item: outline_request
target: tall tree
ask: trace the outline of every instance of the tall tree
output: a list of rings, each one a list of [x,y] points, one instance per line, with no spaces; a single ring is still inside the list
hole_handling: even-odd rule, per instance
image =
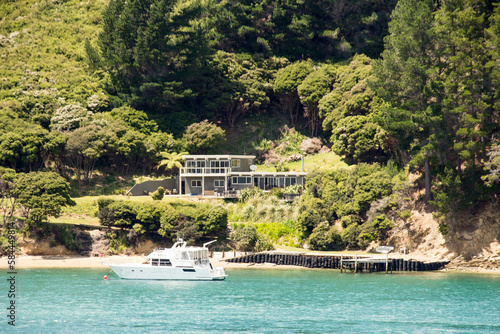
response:
[[[193,154],[205,154],[208,152],[212,152],[215,150],[226,140],[225,131],[221,128],[207,120],[200,122],[191,124],[183,134],[182,141],[186,150]]]
[[[490,61],[485,42],[485,34],[487,7],[485,1],[454,0],[444,1],[435,16],[435,29],[438,35],[439,45],[440,72],[443,79],[443,98],[441,102],[441,108],[443,116],[443,125],[442,130],[448,135],[452,151],[449,155],[452,159],[458,175],[470,194],[474,193],[477,176],[477,163],[486,157],[485,145],[488,141],[487,134],[491,126],[492,102],[493,98]]]
[[[190,88],[190,83],[197,80],[200,67],[204,66],[207,58],[211,53],[206,32],[208,24],[202,14],[213,2],[166,0],[111,0],[103,14],[103,30],[99,36],[99,46],[102,53],[102,65],[111,75],[116,91],[130,100],[132,105],[158,113],[173,112],[186,106],[181,105],[197,95]],[[93,52],[90,45],[86,45],[89,58]]]
[[[96,163],[106,152],[110,145],[115,144],[117,140],[114,133],[100,126],[94,125],[90,125],[78,129],[68,134],[68,137],[66,145],[66,152],[68,159],[76,170],[78,183],[80,184],[81,180],[81,173],[83,170],[85,180],[87,181],[91,179]]]
[[[431,170],[430,161],[435,151],[438,134],[438,125],[440,121],[439,105],[435,85],[439,75],[436,65],[436,35],[433,29],[433,0],[400,0],[392,13],[389,25],[389,34],[385,39],[385,49],[380,60],[374,62],[374,72],[378,94],[384,98],[393,102],[395,106],[411,111],[414,122],[418,123],[421,130],[418,136],[420,150],[418,155],[417,164],[423,162],[425,171],[425,201],[431,200]]]
[[[297,89],[302,82],[314,69],[311,63],[305,62],[296,62],[278,71],[274,82],[273,89],[278,94],[283,110],[289,114],[292,126],[294,126],[297,121],[301,105]]]
[[[324,96],[331,91],[333,82],[336,75],[336,70],[333,66],[325,64],[317,70],[310,73],[297,88],[301,103],[304,105],[304,113],[308,120],[311,136],[315,136],[321,125],[319,111],[319,102],[322,98]]]
[[[73,206],[76,204],[70,197],[70,188],[69,184],[65,179],[53,172],[32,172],[25,174],[19,174],[15,179],[12,188],[12,195],[24,209],[28,222],[32,228],[36,228],[50,216],[58,217],[63,206]]]

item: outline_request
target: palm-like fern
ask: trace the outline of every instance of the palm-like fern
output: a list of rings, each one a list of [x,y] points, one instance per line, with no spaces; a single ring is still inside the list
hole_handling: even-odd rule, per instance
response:
[[[186,155],[189,153],[187,152],[182,152],[178,153],[174,152],[170,153],[166,152],[160,152],[161,157],[163,158],[155,168],[160,169],[158,168],[163,168],[167,171],[172,171],[177,168],[181,168],[182,166],[182,155]]]

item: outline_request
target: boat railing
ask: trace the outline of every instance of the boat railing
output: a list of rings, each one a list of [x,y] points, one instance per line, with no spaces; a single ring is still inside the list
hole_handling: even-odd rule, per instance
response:
[[[218,240],[213,240],[209,242],[203,244],[203,248],[207,248],[208,245],[213,243],[217,241]]]

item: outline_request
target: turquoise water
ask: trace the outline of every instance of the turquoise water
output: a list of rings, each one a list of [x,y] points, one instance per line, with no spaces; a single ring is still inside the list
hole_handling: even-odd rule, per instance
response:
[[[500,333],[500,276],[438,273],[414,274],[342,274],[333,270],[227,270],[229,277],[226,281],[214,282],[131,281],[120,279],[108,270],[56,269],[18,270],[16,286],[18,294],[16,301],[16,332],[35,333],[120,333],[140,332],[175,333],[419,333]],[[2,272],[1,303],[5,319],[7,302],[4,297],[8,289],[5,272]],[[6,320],[0,322],[0,332],[12,331]],[[109,280],[103,280],[104,274],[109,274]]]

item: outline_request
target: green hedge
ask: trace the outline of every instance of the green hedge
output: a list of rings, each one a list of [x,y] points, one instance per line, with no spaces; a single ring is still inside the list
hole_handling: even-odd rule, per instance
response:
[[[138,234],[146,237],[174,239],[178,237],[182,237],[187,241],[194,242],[203,237],[227,237],[227,231],[228,218],[227,210],[221,207],[208,204],[197,204],[181,201],[170,203],[155,201],[148,203],[140,203],[132,201],[116,201],[105,198],[98,198],[98,205],[99,208],[98,217],[101,223],[106,226],[117,226],[132,229]]]

